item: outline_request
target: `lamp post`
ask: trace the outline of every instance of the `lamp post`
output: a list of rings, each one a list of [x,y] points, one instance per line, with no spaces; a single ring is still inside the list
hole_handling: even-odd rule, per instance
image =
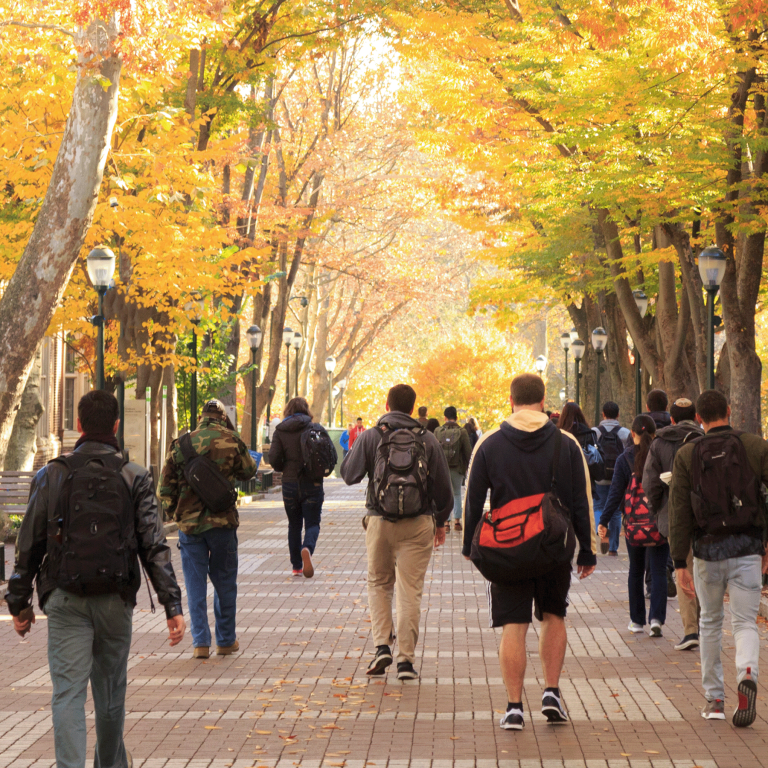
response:
[[[635,362],[635,386],[636,416],[642,412],[642,400],[641,369],[639,349],[637,343],[633,339],[634,345],[633,351]],[[641,317],[641,319],[645,317],[648,306],[648,298],[642,289],[633,291],[633,297]]]
[[[717,247],[711,246],[704,249],[699,255],[698,266],[703,285],[708,295],[707,311],[708,316],[707,331],[707,389],[715,389],[714,348],[714,306],[715,298],[724,277],[727,261],[725,253]]]
[[[291,343],[295,351],[295,384],[294,389],[296,398],[299,394],[298,390],[299,382],[299,351],[302,345],[303,338],[301,333],[298,331],[294,333]]]
[[[105,386],[104,359],[104,314],[103,301],[113,276],[115,268],[115,255],[111,249],[100,246],[92,250],[87,257],[87,270],[92,283],[98,294],[98,315],[91,317],[91,323],[97,327],[97,344],[96,389],[103,390]]]
[[[564,351],[565,359],[565,365],[564,370],[565,374],[565,386],[564,390],[567,398],[568,384],[568,354],[572,341],[570,333],[565,332],[561,335],[560,340],[561,346]]]
[[[347,379],[343,379],[338,382],[338,386],[340,391],[340,428],[344,429],[344,392],[347,386]]]
[[[261,344],[263,335],[261,329],[256,325],[252,325],[246,332],[248,342],[252,355],[252,365],[255,367],[251,373],[251,392],[252,396],[251,411],[251,450],[257,451],[257,384],[260,372],[257,366],[257,352]]]
[[[572,342],[576,341],[579,337],[578,334],[578,330],[574,327],[572,327],[569,333],[571,341]]]
[[[565,388],[564,388],[560,390],[559,395],[561,403],[561,405],[565,403],[567,395],[566,390]]]
[[[574,341],[572,338],[571,349],[575,363],[575,401],[577,405],[580,405],[580,380],[582,375],[580,371],[580,363],[586,351],[586,346],[584,342],[577,337]]]
[[[267,427],[267,432],[264,443],[268,445],[272,442],[271,441],[269,433],[269,426],[271,419],[271,403],[274,395],[275,387],[270,385],[269,390],[266,412],[266,418],[265,422]]]
[[[294,332],[291,328],[286,326],[283,330],[282,335],[282,340],[286,348],[286,379],[285,402],[287,404],[290,398],[290,350],[293,339]]]
[[[595,419],[594,423],[598,424],[600,420],[600,381],[602,354],[606,346],[608,337],[607,333],[603,327],[599,327],[593,330],[591,339],[593,347],[597,353],[596,397],[595,404]]]
[[[190,351],[192,352],[194,363],[194,368],[192,373],[190,391],[190,431],[194,431],[197,427],[197,418],[198,376],[197,372],[198,364],[197,333],[197,328],[200,322],[204,308],[204,300],[199,294],[194,293],[188,302],[185,304],[184,309],[193,324],[193,328],[192,339],[190,343]]]
[[[328,420],[329,428],[333,426],[333,375],[336,365],[336,359],[332,356],[326,357],[325,368],[329,375],[329,380],[328,384],[329,388],[328,412]]]
[[[534,363],[535,368],[539,375],[543,375],[544,371],[546,370],[547,364],[547,358],[543,355],[539,355],[536,359]]]

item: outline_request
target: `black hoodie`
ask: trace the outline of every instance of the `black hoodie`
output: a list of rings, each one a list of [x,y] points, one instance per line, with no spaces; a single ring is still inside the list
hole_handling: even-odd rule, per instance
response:
[[[312,423],[312,419],[307,414],[297,413],[288,417],[277,425],[269,451],[269,464],[275,469],[283,473],[282,481],[287,482],[298,482],[300,474],[304,466],[304,462],[301,447],[301,433],[308,424]]]
[[[592,525],[587,489],[587,475],[582,451],[578,443],[548,420],[539,428],[529,432],[516,428],[509,421],[502,423],[499,429],[483,437],[475,448],[467,487],[462,554],[469,556],[474,532],[480,521],[487,494],[490,489],[490,508],[496,510],[512,500],[546,492],[551,488],[551,468],[556,438],[562,440],[558,476],[558,496],[571,515],[580,550],[577,565],[596,565],[596,556],[592,550]]]

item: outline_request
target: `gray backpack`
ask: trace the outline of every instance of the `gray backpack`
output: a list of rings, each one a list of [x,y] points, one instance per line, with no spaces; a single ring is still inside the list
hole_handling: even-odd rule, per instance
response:
[[[424,428],[406,428],[390,430],[385,427],[376,427],[382,437],[376,451],[373,481],[374,496],[377,512],[387,520],[397,520],[419,516],[429,512],[427,455],[424,440]]]

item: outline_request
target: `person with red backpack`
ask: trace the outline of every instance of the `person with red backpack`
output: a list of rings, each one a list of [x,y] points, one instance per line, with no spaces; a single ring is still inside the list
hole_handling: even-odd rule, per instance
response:
[[[623,504],[624,529],[629,560],[628,588],[630,612],[629,632],[642,633],[646,622],[646,607],[644,597],[644,574],[647,551],[652,575],[649,615],[651,637],[661,637],[666,617],[667,599],[666,565],[669,554],[669,545],[657,528],[642,486],[642,474],[651,444],[656,432],[656,424],[649,414],[639,414],[632,423],[631,433],[632,443],[617,460],[608,497],[601,516],[598,532],[601,537],[607,536],[607,527],[615,512]]]
[[[744,728],[755,722],[760,638],[756,622],[761,599],[762,577],[768,570],[765,536],[768,519],[761,485],[768,483],[768,443],[759,436],[735,431],[729,426],[730,408],[724,395],[716,390],[707,390],[696,400],[696,414],[706,434],[680,447],[675,457],[670,487],[668,508],[671,550],[680,588],[692,598],[697,595],[701,609],[700,624],[701,671],[706,703],[701,714],[704,719],[723,720],[725,696],[721,653],[725,595],[728,591],[737,671],[738,708],[733,712],[733,725]],[[687,557],[693,547],[693,580],[687,569]]]

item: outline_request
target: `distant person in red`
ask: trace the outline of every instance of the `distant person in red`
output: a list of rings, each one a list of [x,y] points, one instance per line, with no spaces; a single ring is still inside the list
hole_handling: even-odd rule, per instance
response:
[[[360,416],[356,421],[356,425],[350,430],[349,443],[349,449],[351,450],[353,446],[355,441],[365,430],[363,424],[363,420]]]

